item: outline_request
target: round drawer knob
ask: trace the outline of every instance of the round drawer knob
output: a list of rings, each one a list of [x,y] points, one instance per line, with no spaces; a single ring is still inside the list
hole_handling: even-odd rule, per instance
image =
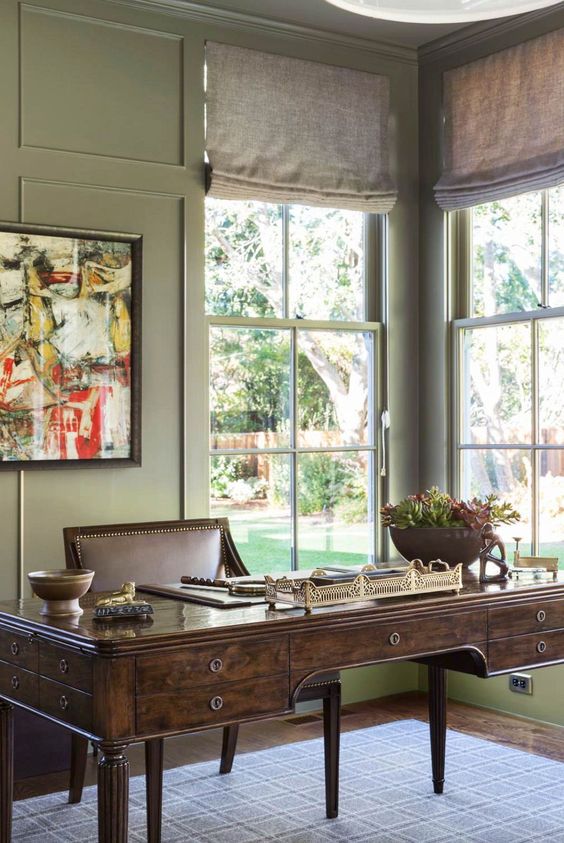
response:
[[[536,647],[537,651],[537,652],[541,654],[545,652],[547,648],[546,642],[544,641],[539,641]]]
[[[400,634],[396,632],[390,634],[388,641],[391,646],[395,646],[399,644],[401,639],[400,638]]]
[[[63,659],[60,660],[59,664],[59,668],[60,672],[64,674],[68,673],[69,669],[69,664],[67,660],[63,658]]]
[[[62,695],[59,700],[59,705],[62,711],[66,711],[69,707],[69,701],[65,695]]]
[[[17,656],[19,652],[19,646],[17,642],[12,642],[11,646],[10,647],[10,651],[13,656]]]
[[[19,676],[14,675],[11,679],[11,686],[14,690],[18,689],[20,685],[20,681],[18,677]]]
[[[214,658],[209,663],[209,670],[214,673],[217,673],[221,671],[223,667],[223,661],[219,658]]]
[[[210,708],[214,711],[218,711],[222,709],[224,702],[221,696],[215,696],[210,700],[209,704]]]
[[[536,620],[540,623],[544,622],[546,618],[546,612],[543,610],[539,610],[536,615]]]

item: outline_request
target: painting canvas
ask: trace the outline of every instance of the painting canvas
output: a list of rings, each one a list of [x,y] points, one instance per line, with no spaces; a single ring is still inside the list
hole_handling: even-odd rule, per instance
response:
[[[109,234],[0,223],[0,468],[28,468],[117,464],[140,464],[139,400],[139,344],[141,236]]]

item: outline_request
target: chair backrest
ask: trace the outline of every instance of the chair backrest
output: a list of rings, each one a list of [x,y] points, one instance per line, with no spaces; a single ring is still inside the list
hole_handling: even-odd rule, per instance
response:
[[[152,522],[63,528],[66,567],[90,569],[96,571],[91,590],[98,591],[116,590],[126,581],[164,584],[178,581],[181,575],[215,578],[246,575],[248,572],[237,551],[230,533],[228,518]]]

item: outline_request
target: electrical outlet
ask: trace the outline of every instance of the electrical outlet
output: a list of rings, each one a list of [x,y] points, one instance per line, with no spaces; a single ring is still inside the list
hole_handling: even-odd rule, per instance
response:
[[[509,687],[511,691],[524,694],[531,695],[533,694],[533,683],[531,675],[522,673],[515,673],[510,675],[509,680]]]

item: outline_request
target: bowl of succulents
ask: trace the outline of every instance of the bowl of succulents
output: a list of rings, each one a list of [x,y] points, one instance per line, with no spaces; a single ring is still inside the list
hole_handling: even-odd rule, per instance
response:
[[[424,564],[439,559],[450,564],[462,563],[466,567],[477,561],[482,545],[482,529],[487,524],[512,524],[519,520],[520,516],[510,503],[502,501],[494,494],[466,501],[458,500],[435,487],[422,493],[408,496],[395,505],[389,503],[380,509],[382,525],[389,528],[390,536],[397,550],[406,560],[421,559]]]

